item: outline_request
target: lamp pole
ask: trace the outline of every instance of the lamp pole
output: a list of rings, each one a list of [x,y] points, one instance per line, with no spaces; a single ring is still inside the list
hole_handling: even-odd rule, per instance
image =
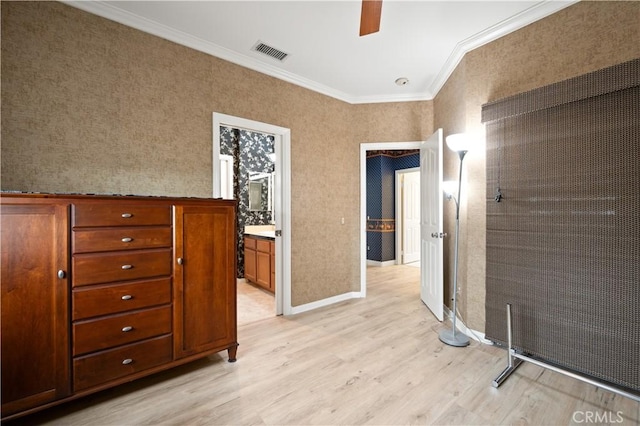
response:
[[[456,206],[455,242],[454,255],[453,303],[452,320],[452,330],[442,330],[439,334],[439,338],[442,342],[451,346],[461,347],[468,346],[470,342],[469,337],[462,333],[457,333],[456,328],[457,306],[457,288],[458,266],[459,240],[459,218],[462,172],[463,159],[467,152],[466,150],[459,150],[457,152],[459,156],[459,174],[457,198],[454,198]]]

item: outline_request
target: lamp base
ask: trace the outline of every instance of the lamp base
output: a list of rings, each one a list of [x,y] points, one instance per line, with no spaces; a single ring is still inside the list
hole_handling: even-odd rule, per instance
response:
[[[451,330],[442,330],[439,334],[439,339],[444,343],[451,346],[460,347],[464,347],[470,345],[470,339],[464,334],[459,331],[455,333]]]

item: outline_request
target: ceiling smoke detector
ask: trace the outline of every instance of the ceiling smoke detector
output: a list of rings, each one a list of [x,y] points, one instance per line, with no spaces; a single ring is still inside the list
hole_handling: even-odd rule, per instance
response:
[[[402,77],[397,79],[396,78],[395,83],[399,86],[404,86],[408,84],[409,82],[408,78],[404,77]]]

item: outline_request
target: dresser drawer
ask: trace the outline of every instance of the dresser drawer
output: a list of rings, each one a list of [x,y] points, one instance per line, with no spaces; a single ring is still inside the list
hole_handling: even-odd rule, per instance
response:
[[[166,304],[171,303],[171,278],[162,279],[130,282],[116,285],[86,286],[73,289],[72,298],[73,320],[77,320],[99,316]]]
[[[151,248],[172,247],[172,231],[170,227],[119,228],[85,229],[74,229],[72,238],[73,244],[73,253],[80,253],[125,250]]]
[[[112,282],[164,276],[170,275],[172,262],[172,249],[158,249],[156,250],[146,250],[93,254],[74,254],[72,259],[73,267],[73,274],[72,281],[74,286]]]
[[[77,204],[72,207],[72,222],[74,227],[128,226],[153,225],[171,225],[171,210],[170,206],[110,203],[106,204],[101,203],[99,204]]]
[[[171,332],[171,306],[167,306],[117,315],[79,322],[73,324],[73,355],[76,356],[157,336]]]
[[[172,361],[172,336],[169,335],[105,351],[74,359],[73,363],[74,391],[78,391],[141,371]]]

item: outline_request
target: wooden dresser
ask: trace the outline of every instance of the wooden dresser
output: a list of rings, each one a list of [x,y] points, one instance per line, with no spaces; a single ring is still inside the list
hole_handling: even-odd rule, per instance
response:
[[[13,418],[224,350],[228,351],[229,361],[235,361],[237,345],[235,255],[236,201],[186,198],[16,194],[2,193],[0,200],[1,215],[2,379],[2,419]]]

